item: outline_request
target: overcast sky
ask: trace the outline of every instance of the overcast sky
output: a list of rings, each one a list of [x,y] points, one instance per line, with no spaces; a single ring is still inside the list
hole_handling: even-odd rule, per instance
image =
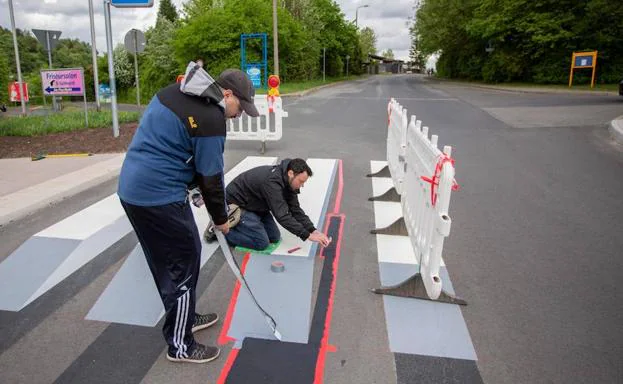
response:
[[[398,59],[408,59],[410,40],[407,23],[413,14],[413,0],[337,0],[347,20],[354,21],[356,7],[363,5],[370,5],[366,8],[360,8],[358,14],[358,24],[360,28],[368,26],[374,29],[377,37],[377,49],[379,54],[390,47]],[[16,27],[22,29],[45,29],[62,31],[61,38],[76,38],[90,43],[91,39],[88,6],[88,0],[13,0]],[[113,37],[113,45],[122,42],[124,35],[132,28],[144,30],[154,24],[160,0],[156,0],[153,8],[118,9],[111,6]],[[106,51],[104,16],[102,0],[93,0],[96,38],[96,47],[100,53]],[[11,28],[8,0],[0,0],[0,25],[7,29]],[[186,0],[172,0],[179,10]]]

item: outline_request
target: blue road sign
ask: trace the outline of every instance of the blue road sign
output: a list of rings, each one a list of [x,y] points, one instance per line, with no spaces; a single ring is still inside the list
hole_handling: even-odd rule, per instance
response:
[[[252,82],[253,85],[256,89],[261,87],[262,86],[262,82],[261,78],[262,72],[260,66],[253,65],[249,65],[247,68],[246,72]]]
[[[575,67],[592,67],[593,65],[593,57],[591,56],[576,56],[575,59]]]
[[[154,0],[111,0],[111,5],[115,7],[124,8],[149,7],[153,7]]]

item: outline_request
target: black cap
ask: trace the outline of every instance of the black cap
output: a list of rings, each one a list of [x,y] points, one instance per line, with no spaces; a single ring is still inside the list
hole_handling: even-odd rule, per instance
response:
[[[221,73],[216,81],[218,85],[225,89],[231,90],[233,93],[240,101],[242,109],[251,117],[256,117],[260,115],[254,104],[253,98],[255,95],[255,90],[251,81],[245,73],[238,69],[227,69]]]

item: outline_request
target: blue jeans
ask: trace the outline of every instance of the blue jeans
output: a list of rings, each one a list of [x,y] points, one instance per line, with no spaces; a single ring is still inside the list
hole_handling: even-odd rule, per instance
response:
[[[260,215],[249,211],[243,210],[239,223],[233,228],[229,232],[226,236],[227,241],[232,245],[258,250],[262,250],[268,247],[270,243],[275,243],[281,238],[279,229],[271,213]]]

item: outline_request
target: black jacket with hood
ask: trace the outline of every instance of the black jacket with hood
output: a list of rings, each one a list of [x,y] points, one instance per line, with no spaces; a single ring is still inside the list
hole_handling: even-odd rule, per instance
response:
[[[239,175],[227,186],[226,193],[228,203],[233,203],[248,211],[263,215],[271,212],[280,225],[303,240],[307,239],[316,229],[309,218],[300,206],[298,199],[299,190],[293,190],[288,182],[287,169],[290,159],[284,159],[280,164],[273,166],[260,166],[249,170]]]

